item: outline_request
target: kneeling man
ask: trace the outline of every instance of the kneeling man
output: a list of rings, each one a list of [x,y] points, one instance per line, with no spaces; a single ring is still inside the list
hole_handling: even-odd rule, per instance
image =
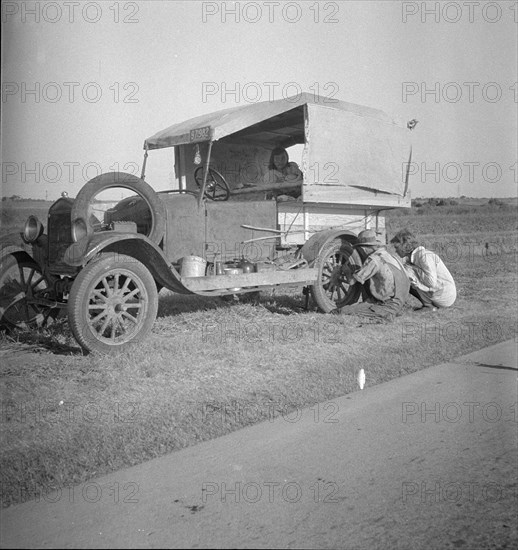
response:
[[[353,273],[350,263],[344,266],[343,272],[349,284],[368,284],[372,298],[362,303],[355,304],[337,309],[332,313],[354,314],[380,321],[392,321],[402,310],[409,296],[410,281],[401,262],[387,251],[382,243],[376,239],[375,231],[370,228],[361,232],[358,236],[358,242],[353,246],[361,247],[367,256],[364,265]]]

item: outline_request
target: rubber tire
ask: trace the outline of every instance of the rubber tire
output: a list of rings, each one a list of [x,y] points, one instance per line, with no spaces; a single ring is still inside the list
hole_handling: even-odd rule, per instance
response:
[[[21,329],[42,327],[46,325],[49,318],[54,320],[59,314],[59,308],[51,308],[40,305],[39,311],[34,317],[25,321],[17,323],[11,322],[4,316],[3,311],[0,311],[0,326],[9,329],[16,328]],[[0,307],[7,305],[2,303],[1,289],[4,283],[4,278],[7,272],[15,267],[32,269],[37,274],[41,276],[42,272],[40,266],[25,253],[18,253],[14,254],[10,254],[3,258],[0,264]],[[48,289],[48,283],[44,278],[43,281]],[[35,282],[34,274],[31,282]],[[43,320],[38,316],[43,314]]]
[[[349,243],[343,243],[341,239],[336,239],[324,245],[316,260],[314,267],[318,269],[318,278],[316,283],[311,286],[311,293],[319,309],[325,313],[328,313],[337,308],[357,302],[362,293],[363,285],[357,284],[350,286],[344,299],[340,301],[333,301],[327,295],[322,283],[323,270],[328,258],[338,253],[348,256],[355,254],[355,265],[361,265],[361,260],[360,256]]]
[[[165,233],[166,225],[166,215],[165,206],[154,189],[142,179],[130,174],[121,172],[103,173],[92,179],[83,186],[74,201],[71,212],[72,225],[76,219],[81,218],[85,221],[89,237],[94,232],[94,228],[90,224],[88,218],[88,210],[93,198],[101,192],[109,188],[119,187],[131,190],[143,198],[147,203],[151,212],[152,218],[152,227],[148,237],[152,241],[158,244],[162,239]]]
[[[71,288],[68,305],[68,314],[70,327],[76,340],[86,352],[99,352],[105,354],[117,353],[129,345],[144,340],[151,330],[157,314],[158,304],[158,295],[156,283],[148,269],[139,261],[129,256],[110,253],[104,253],[96,260],[87,265],[77,276]],[[93,290],[103,278],[117,273],[130,276],[137,283],[143,300],[139,301],[143,305],[139,314],[138,330],[129,338],[119,342],[111,344],[100,338],[88,326],[88,307]]]

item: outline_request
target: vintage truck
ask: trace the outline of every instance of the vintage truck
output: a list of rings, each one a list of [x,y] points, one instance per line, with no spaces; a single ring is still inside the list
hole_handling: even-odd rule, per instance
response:
[[[168,127],[145,140],[141,175],[116,172],[104,173],[87,182],[74,200],[64,193],[49,209],[46,227],[34,216],[29,217],[22,231],[0,238],[0,321],[4,327],[41,326],[65,308],[73,335],[84,350],[109,353],[146,338],[156,318],[159,290],[164,287],[176,293],[208,296],[235,295],[290,285],[308,289],[323,313],[358,300],[369,292],[358,285],[349,286],[341,271],[346,263],[362,265],[361,249],[352,248],[361,229],[374,228],[382,241],[385,237],[384,209],[411,207],[407,176],[411,157],[408,124],[398,123],[379,110],[305,93],[288,99],[244,105],[205,115]],[[149,152],[174,147],[174,189],[157,192],[146,182],[146,165]],[[301,150],[301,178],[272,183],[267,177],[272,150],[277,147],[288,149],[297,144]],[[132,194],[99,212],[99,195],[113,188],[121,188]]]

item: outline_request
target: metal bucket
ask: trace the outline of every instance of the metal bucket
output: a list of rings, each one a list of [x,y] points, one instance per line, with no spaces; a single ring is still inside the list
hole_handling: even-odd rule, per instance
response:
[[[205,276],[207,262],[203,258],[195,256],[186,256],[181,259],[181,277],[198,277]]]

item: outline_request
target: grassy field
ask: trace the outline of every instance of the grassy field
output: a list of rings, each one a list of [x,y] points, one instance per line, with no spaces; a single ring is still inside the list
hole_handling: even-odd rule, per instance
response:
[[[517,246],[516,207],[492,205],[463,205],[414,209],[407,213],[390,212],[387,221],[389,236],[404,226],[415,230],[426,244],[442,252],[458,286],[458,299],[453,308],[432,313],[413,312],[411,301],[404,314],[391,324],[372,325],[353,317],[339,317],[318,313],[312,303],[307,312],[299,288],[283,294],[263,294],[258,303],[229,303],[222,300],[179,296],[163,290],[160,295],[159,313],[149,340],[116,357],[84,356],[73,339],[64,318],[44,331],[0,335],[0,387],[2,406],[0,465],[3,507],[27,500],[56,487],[61,487],[147,460],[280,414],[294,420],[301,408],[358,390],[357,371],[364,367],[368,387],[513,337],[517,337]],[[333,406],[319,412],[332,416]]]

